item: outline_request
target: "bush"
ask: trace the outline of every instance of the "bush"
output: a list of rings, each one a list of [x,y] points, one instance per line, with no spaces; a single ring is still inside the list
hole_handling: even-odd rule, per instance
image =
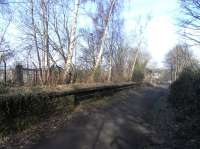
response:
[[[4,82],[0,82],[0,94],[5,94],[9,92],[9,89],[8,84],[7,86]]]
[[[38,97],[37,95],[33,94],[25,96],[19,94],[12,98],[1,100],[0,101],[0,136],[4,136],[11,133],[25,129],[33,124],[42,120],[43,119],[48,117],[53,112],[61,110],[66,109],[66,105],[68,104],[69,100],[66,98],[55,98],[57,99],[48,98],[48,96],[42,96]]]
[[[135,68],[133,74],[133,76],[132,81],[136,82],[140,82],[143,81],[144,77],[144,68],[141,64],[137,63],[136,62]]]
[[[171,85],[170,90],[169,98],[168,99],[170,103],[171,103],[175,110],[175,115],[176,121],[179,127],[179,128],[176,133],[178,137],[183,139],[185,140],[187,145],[190,144],[191,146],[191,140],[193,141],[192,146],[186,147],[187,148],[193,148],[197,146],[193,146],[199,144],[200,146],[200,133],[199,135],[200,129],[200,78],[200,70],[185,69],[182,73],[178,79]]]

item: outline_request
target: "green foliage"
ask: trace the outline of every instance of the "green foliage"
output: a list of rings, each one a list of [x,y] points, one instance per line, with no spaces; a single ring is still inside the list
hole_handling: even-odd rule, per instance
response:
[[[177,124],[179,125],[179,129],[177,131],[177,135],[181,138],[185,139],[186,140],[192,140],[199,142],[200,140],[198,141],[199,137],[200,127],[200,116],[199,118],[200,112],[200,70],[185,69],[177,80],[171,85],[170,90],[170,94],[168,99],[170,103],[171,103],[175,110],[175,115]],[[190,148],[195,146],[191,146],[187,148]],[[196,144],[195,142],[193,145]]]

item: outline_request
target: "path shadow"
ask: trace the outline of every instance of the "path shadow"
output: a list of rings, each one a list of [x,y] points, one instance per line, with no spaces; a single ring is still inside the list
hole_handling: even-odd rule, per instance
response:
[[[158,136],[153,126],[151,112],[154,104],[160,97],[165,95],[165,91],[161,89],[147,88],[145,89],[136,91],[132,90],[128,91],[122,96],[113,97],[116,102],[110,107],[93,112],[85,114],[81,113],[76,117],[72,120],[66,128],[59,131],[54,138],[44,140],[37,145],[30,149],[142,149],[154,146],[159,148],[159,145],[162,144],[162,140]],[[119,97],[119,100],[115,99]]]

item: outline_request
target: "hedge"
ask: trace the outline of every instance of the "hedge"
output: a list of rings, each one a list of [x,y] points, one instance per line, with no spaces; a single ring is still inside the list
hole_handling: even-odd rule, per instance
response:
[[[12,98],[1,100],[0,101],[0,135],[6,135],[14,132],[23,130],[42,119],[46,118],[52,113],[67,108],[66,105],[69,104],[69,100],[66,98],[50,98],[47,96],[43,96],[38,97],[36,93],[36,95],[32,94],[32,96],[28,96],[20,95],[21,94],[14,96]]]
[[[193,148],[200,147],[200,70],[186,69],[185,69],[177,80],[172,84],[170,88],[169,101],[174,108],[175,110],[175,120],[178,126],[179,126],[177,130],[176,135],[179,139],[181,139],[186,148]]]

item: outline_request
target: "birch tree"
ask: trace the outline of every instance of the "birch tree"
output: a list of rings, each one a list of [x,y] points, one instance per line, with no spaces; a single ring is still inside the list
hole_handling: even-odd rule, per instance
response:
[[[46,85],[49,82],[50,78],[49,79],[50,75],[50,66],[49,49],[49,22],[48,24],[49,20],[49,4],[48,6],[49,1],[47,0],[41,0],[40,6],[41,8],[42,14],[42,18],[43,34],[43,41],[42,39],[43,45],[43,56],[42,60],[43,66],[43,74],[45,74],[44,76],[45,80],[44,78]]]
[[[63,0],[58,3],[54,4],[53,3],[52,15],[52,19],[50,23],[50,28],[54,33],[54,34],[49,36],[50,44],[54,52],[55,51],[59,57],[58,61],[65,64],[66,62],[67,64],[67,53],[69,45],[70,38],[69,27],[69,3],[67,0]],[[57,6],[59,5],[60,7]]]
[[[92,33],[91,34],[89,30],[82,30],[81,32],[83,39],[86,44],[87,45],[81,45],[81,54],[79,58],[80,62],[84,67],[86,70],[91,71],[91,69],[93,69],[95,65],[96,61],[97,53],[98,55],[97,48],[97,39],[96,34]]]
[[[151,18],[152,17],[148,16],[144,18],[144,21],[140,16],[137,22],[137,26],[139,27],[136,27],[135,32],[136,48],[133,49],[133,50],[135,53],[133,57],[132,67],[131,70],[131,74],[130,79],[131,81],[134,77],[134,71],[136,63],[136,62],[143,47],[146,44],[145,41],[146,43],[145,38],[145,34],[144,34],[148,24]]]
[[[9,4],[8,0],[0,0],[0,13],[4,15],[11,13],[11,9],[9,8]]]
[[[177,45],[170,51],[169,52],[166,56],[166,60],[165,61],[167,66],[171,71],[172,81],[175,81],[183,70],[184,68],[191,67],[196,67],[198,62],[196,61],[188,47],[189,46],[182,44],[184,45],[178,44],[180,45]]]
[[[43,77],[42,67],[41,60],[41,56],[40,54],[38,42],[37,31],[35,20],[34,14],[35,10],[33,9],[35,9],[33,0],[30,0],[30,4],[31,20],[32,31],[33,39],[33,44],[35,48],[37,55],[38,64],[39,72],[39,78],[41,83],[44,84]]]
[[[183,32],[181,33],[185,39],[191,41],[190,44],[195,45],[200,45],[200,37],[199,39],[200,33],[200,4],[199,0],[180,0],[180,4],[182,8],[183,17],[180,18],[181,21],[180,26],[183,27]]]
[[[115,4],[116,4],[116,0],[111,0],[109,6],[107,14],[105,17],[105,23],[102,35],[100,39],[99,48],[99,54],[97,55],[97,59],[95,65],[93,69],[92,78],[91,76],[92,81],[96,81],[95,80],[97,76],[98,70],[99,70],[102,59],[103,54],[104,50],[104,44],[108,31],[108,27],[110,20],[111,17],[114,10]]]
[[[125,70],[124,67],[126,59],[126,48],[124,45],[124,40],[123,31],[122,29],[124,24],[123,23],[123,19],[120,19],[118,18],[119,14],[116,14],[116,11],[112,18],[109,27],[109,36],[107,40],[106,45],[107,45],[105,50],[107,51],[108,55],[109,56],[105,56],[105,59],[108,59],[108,81],[111,81],[117,77],[116,79],[121,80],[124,78],[124,74],[123,74]]]
[[[76,0],[75,3],[74,14],[72,15],[74,15],[72,19],[72,24],[70,34],[69,44],[68,48],[67,59],[65,64],[64,73],[65,79],[65,83],[70,83],[72,75],[72,69],[73,65],[72,63],[73,55],[76,45],[76,38],[77,22],[79,13],[80,3],[81,1],[80,0]]]
[[[7,1],[5,0],[1,0],[0,3],[0,10],[1,8],[0,15],[0,19],[2,20],[0,28],[0,58],[4,53],[5,52],[6,52],[4,48],[3,47],[6,43],[6,35],[7,33],[12,20],[12,15],[11,11],[8,13],[4,13],[7,12],[8,6],[7,2],[6,4]]]
[[[4,21],[2,23],[1,21],[0,34],[0,64],[3,63],[4,69],[4,83],[6,84],[7,79],[6,75],[7,77],[7,60],[14,55],[14,53],[10,48],[9,42],[8,42],[6,38],[7,32],[9,30],[9,26],[10,26],[12,19],[12,15],[10,11],[9,13],[5,13],[5,11],[7,12],[8,6],[8,4],[4,3],[7,1],[0,1],[0,7],[1,11],[0,9],[1,16],[0,16],[1,18],[0,19]]]
[[[130,80],[133,80],[134,76],[134,72],[136,63],[137,62],[140,50],[140,44],[136,49],[135,47],[135,52],[132,65],[131,70],[131,76]]]
[[[49,84],[50,76],[50,67],[52,59],[51,60],[50,53],[49,37],[50,31],[49,32],[50,8],[50,4],[51,4],[49,0],[29,0],[27,4],[29,5],[25,4],[19,5],[23,8],[25,7],[23,6],[29,6],[24,8],[27,8],[22,10],[22,9],[19,10],[19,14],[15,14],[21,16],[18,23],[19,23],[19,28],[23,34],[21,41],[23,41],[22,45],[23,49],[22,53],[26,52],[32,58],[28,60],[32,63],[35,68],[39,70],[39,79],[41,84],[44,85]],[[26,16],[25,14],[26,11]]]

